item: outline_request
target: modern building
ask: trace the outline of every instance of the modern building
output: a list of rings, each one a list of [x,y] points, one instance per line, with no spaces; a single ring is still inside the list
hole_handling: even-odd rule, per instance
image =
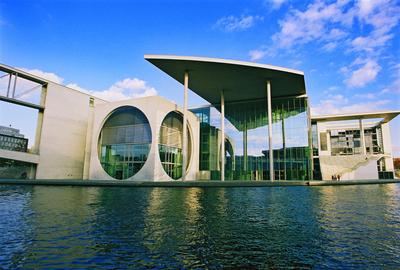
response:
[[[5,89],[0,89],[0,101],[30,108],[37,112],[36,134],[32,147],[23,151],[0,147],[0,178],[63,179],[121,179],[147,181],[196,180],[200,179],[221,180],[288,180],[331,179],[333,175],[339,175],[344,179],[372,179],[393,177],[393,165],[389,126],[389,121],[398,115],[400,111],[330,116],[311,116],[303,72],[295,70],[267,65],[238,61],[209,58],[162,55],[145,55],[145,59],[171,77],[183,84],[184,103],[182,107],[159,96],[146,97],[114,102],[109,102],[8,66],[0,64],[0,79],[5,79]],[[187,109],[188,88],[209,102],[205,107]],[[31,98],[36,94],[36,102]],[[383,119],[372,123],[377,118]]]
[[[0,126],[0,149],[8,149],[6,150],[25,152],[27,151],[28,143],[28,139],[26,139],[22,133],[21,135],[19,130],[14,128],[2,126]]]
[[[312,140],[314,168],[314,178],[326,180],[329,180],[338,175],[343,179],[390,179],[394,178],[394,171],[389,123],[394,118],[400,113],[398,112],[369,112],[371,113],[336,115],[328,115],[314,116],[311,118],[312,124]]]

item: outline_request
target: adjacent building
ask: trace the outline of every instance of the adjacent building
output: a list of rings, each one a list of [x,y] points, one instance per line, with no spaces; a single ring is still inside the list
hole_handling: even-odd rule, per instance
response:
[[[28,139],[26,139],[22,133],[21,135],[19,130],[14,128],[2,126],[0,126],[0,149],[4,149],[14,151],[26,152],[28,147]]]
[[[389,122],[399,114],[399,112],[372,112],[368,113],[339,115],[314,116],[311,118],[312,124],[312,139],[314,171],[314,178],[325,180],[329,180],[338,176],[342,179],[390,179],[394,178],[393,158],[391,152],[392,149]]]
[[[311,116],[303,72],[295,70],[267,65],[222,59],[160,55],[146,55],[145,59],[182,84],[184,100],[183,107],[159,96],[154,96],[114,102],[109,102],[5,65],[0,65],[0,70],[7,81],[6,89],[0,90],[0,101],[27,107],[35,110],[37,114],[36,134],[31,147],[27,148],[27,141],[14,129],[0,128],[0,178],[61,179],[93,179],[153,181],[192,180],[308,180],[312,179],[329,180],[339,175],[343,179],[365,179],[394,178],[389,123],[400,111],[378,112],[359,114],[320,116]],[[209,104],[196,108],[187,108],[189,89],[205,99]],[[39,90],[37,103],[26,99],[32,94],[32,89]],[[30,88],[18,93],[18,84],[34,84]],[[3,143],[3,136],[15,140],[13,145]]]

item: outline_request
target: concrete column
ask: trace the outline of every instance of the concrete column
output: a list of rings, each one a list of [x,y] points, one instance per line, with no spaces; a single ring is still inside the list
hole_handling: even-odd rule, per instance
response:
[[[186,181],[186,177],[187,155],[187,107],[188,91],[189,75],[188,71],[185,71],[184,76],[184,94],[183,115],[183,121],[182,150],[182,181]]]
[[[247,163],[248,159],[247,148],[248,143],[247,142],[247,126],[245,122],[245,129],[243,131],[243,169],[246,173],[247,171]]]
[[[391,136],[389,124],[388,122],[381,124],[382,139],[383,151],[386,156],[385,159],[385,163],[386,171],[394,171],[394,166],[393,161]]]
[[[36,166],[38,165],[34,164],[31,164],[29,169],[28,178],[29,180],[33,180],[35,179],[36,171]]]
[[[38,115],[36,127],[35,142],[33,146],[32,147],[31,152],[35,154],[40,154],[40,146],[42,130],[44,117],[44,111],[38,111]],[[40,105],[44,107],[45,107],[47,91],[47,86],[42,86],[41,96],[40,101]]]
[[[10,97],[14,98],[15,94],[17,81],[18,75],[18,73],[15,73],[14,79],[14,83],[13,87],[12,96]]]
[[[269,161],[270,167],[269,165],[270,171],[270,180],[273,181],[274,179],[274,170],[273,157],[273,153],[272,138],[273,140],[272,133],[272,108],[271,103],[272,105],[271,98],[271,85],[270,81],[267,81],[267,105],[268,115],[268,119],[269,145]]]
[[[365,155],[366,155],[366,149],[365,140],[363,124],[362,119],[359,119],[359,123],[360,135],[360,141],[362,150],[362,154]]]
[[[10,72],[9,77],[8,85],[7,89],[7,93],[6,97],[9,97],[9,95],[11,84],[12,75]]]
[[[285,132],[285,126],[284,113],[283,108],[281,112],[282,130],[282,144],[283,150],[284,168],[284,180],[287,180],[286,167],[286,149]]]
[[[225,115],[225,110],[224,93],[225,92],[221,91],[221,151],[220,156],[221,168],[220,166],[221,172],[221,181],[224,181],[225,179],[225,127],[224,123]]]
[[[94,98],[90,96],[89,101],[89,107],[88,118],[87,127],[86,138],[85,143],[86,141],[84,156],[83,181],[84,180],[89,180],[90,162],[91,151],[92,141],[92,136],[94,117]]]

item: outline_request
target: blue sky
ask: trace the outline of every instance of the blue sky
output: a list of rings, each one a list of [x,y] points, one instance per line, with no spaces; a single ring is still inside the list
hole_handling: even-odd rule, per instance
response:
[[[144,54],[170,54],[204,56],[252,61],[297,69],[304,71],[313,114],[322,114],[349,112],[360,112],[391,109],[400,110],[400,1],[380,0],[349,1],[345,0],[319,1],[264,0],[236,1],[35,1],[3,0],[0,4],[0,62],[23,69],[51,79],[57,82],[113,100],[129,97],[158,94],[178,103],[182,102],[182,87],[142,58]],[[0,125],[12,124],[17,127],[26,121],[26,117],[1,102],[0,107]],[[400,118],[392,121],[392,141],[396,155],[400,157]],[[204,104],[203,100],[192,93],[189,97],[189,106]],[[12,113],[12,120],[8,117]]]

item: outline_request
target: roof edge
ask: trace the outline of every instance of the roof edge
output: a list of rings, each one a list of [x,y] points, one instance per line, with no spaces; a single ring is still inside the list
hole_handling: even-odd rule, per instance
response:
[[[367,119],[380,118],[384,118],[382,122],[389,122],[400,114],[400,110],[390,110],[386,111],[375,111],[359,113],[336,114],[326,115],[311,115],[310,118],[313,121],[339,121],[334,119],[346,120]]]
[[[270,69],[299,75],[304,76],[304,72],[298,70],[281,67],[265,64],[256,63],[252,62],[237,60],[226,59],[218,58],[205,57],[193,56],[189,56],[167,55],[149,54],[145,54],[143,58],[149,61],[152,60],[170,60],[191,61],[208,62],[224,64],[238,65],[259,68]]]

